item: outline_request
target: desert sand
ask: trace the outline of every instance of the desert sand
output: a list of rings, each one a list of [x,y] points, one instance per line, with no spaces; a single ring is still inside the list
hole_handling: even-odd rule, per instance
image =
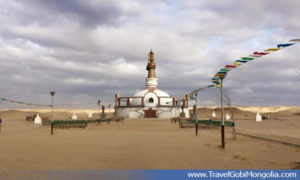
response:
[[[221,140],[219,127],[211,128],[201,128],[197,137],[193,128],[179,128],[178,124],[172,124],[169,119],[125,119],[124,123],[113,123],[89,124],[86,128],[54,129],[54,135],[50,135],[50,126],[35,125],[31,122],[26,121],[26,116],[35,114],[39,111],[42,117],[49,117],[50,113],[42,110],[5,110],[0,113],[3,121],[0,136],[0,169],[7,170],[33,169],[37,170],[60,169],[286,169],[299,168],[300,160],[300,108],[286,108],[270,111],[261,108],[261,113],[269,114],[269,119],[256,123],[255,119],[256,109],[235,107],[225,110],[234,114],[238,132],[271,139],[290,142],[299,146],[290,145],[279,142],[245,136],[238,134],[236,141],[232,140],[232,129],[226,126],[226,149],[220,149]],[[54,119],[69,119],[74,112],[67,110],[61,111],[55,110]],[[198,116],[204,118],[210,117],[212,111],[215,107],[198,108]],[[78,118],[87,119],[87,109],[77,113]],[[220,111],[216,109],[217,119]]]

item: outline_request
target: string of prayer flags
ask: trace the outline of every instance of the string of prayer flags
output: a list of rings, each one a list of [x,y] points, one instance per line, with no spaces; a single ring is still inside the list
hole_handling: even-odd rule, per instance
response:
[[[238,67],[246,63],[255,59],[269,54],[273,52],[275,52],[284,48],[289,47],[295,44],[300,42],[300,39],[293,39],[289,41],[294,43],[287,43],[277,44],[277,47],[275,48],[269,48],[261,52],[257,51],[254,52],[248,56],[244,57],[242,57],[239,59],[233,62],[233,64],[229,65],[227,65],[219,70],[214,76],[211,81],[212,81],[213,85],[209,85],[205,87],[207,88],[216,87],[220,87],[221,85],[221,79],[224,79],[229,71]],[[194,97],[194,93],[196,93],[201,90],[199,90],[199,89],[203,90],[203,88],[200,88],[196,90],[190,93],[189,96],[194,98],[190,98],[192,99],[196,99]]]

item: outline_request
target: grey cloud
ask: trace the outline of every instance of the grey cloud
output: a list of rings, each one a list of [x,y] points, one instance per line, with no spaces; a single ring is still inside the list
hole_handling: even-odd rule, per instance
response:
[[[299,1],[292,1],[217,1],[93,1],[43,1],[32,0],[24,2],[18,1],[11,1],[1,2],[0,21],[2,25],[0,31],[0,82],[6,86],[0,86],[1,96],[20,100],[46,103],[50,101],[49,90],[57,90],[56,103],[65,103],[93,102],[100,98],[106,103],[113,103],[114,93],[119,92],[123,97],[132,95],[138,90],[144,88],[144,81],[146,74],[147,53],[152,47],[155,53],[157,64],[157,75],[159,79],[159,87],[174,96],[182,97],[182,95],[200,87],[210,84],[210,80],[218,69],[240,57],[245,56],[256,50],[263,50],[299,36]],[[300,63],[296,56],[299,45],[286,49],[244,65],[230,72],[225,81],[225,88],[232,101],[240,105],[299,105],[299,76],[294,70],[294,66],[300,67]],[[217,105],[219,101],[219,89],[209,89],[201,92],[199,96],[201,105]],[[5,107],[15,107],[14,105],[5,103]]]
[[[56,0],[48,1],[30,0],[24,4],[16,1],[8,2],[6,3],[7,7],[12,8],[11,10],[18,10],[18,13],[23,16],[15,16],[14,19],[16,20],[21,19],[20,23],[28,25],[37,23],[46,26],[50,23],[52,24],[59,23],[68,23],[72,22],[75,23],[77,22],[83,26],[90,26],[113,25],[117,25],[120,17],[125,14],[128,15],[134,15],[134,12],[127,11],[122,8],[120,1],[93,1],[89,0],[85,1],[73,0],[66,0],[62,1]],[[10,13],[6,13],[10,15]]]
[[[103,2],[97,3],[89,1],[69,0],[59,1],[61,0],[53,0],[51,1],[43,1],[43,4],[39,4],[39,6],[41,6],[51,11],[55,14],[67,14],[67,16],[71,16],[68,18],[77,20],[85,25],[95,25],[108,24],[116,22],[118,18],[122,13],[122,11],[118,4],[111,3],[110,1]],[[37,1],[40,2],[42,1]]]

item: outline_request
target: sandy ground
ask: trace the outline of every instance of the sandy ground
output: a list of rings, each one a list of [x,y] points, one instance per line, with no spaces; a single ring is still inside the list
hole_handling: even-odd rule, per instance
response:
[[[25,116],[37,113],[28,111],[5,111],[1,114],[3,120],[0,137],[0,169],[9,170],[35,169],[39,170],[56,169],[225,169],[286,169],[295,168],[300,162],[300,148],[286,145],[280,143],[250,138],[243,136],[238,136],[236,141],[232,140],[231,128],[226,128],[226,150],[220,149],[220,128],[206,129],[200,129],[197,138],[192,128],[179,128],[178,124],[173,124],[167,119],[126,119],[123,124],[113,122],[109,124],[93,125],[89,124],[87,128],[55,129],[55,135],[50,135],[50,128],[46,126],[35,125],[31,122],[25,121]],[[279,114],[272,114],[272,118],[259,123],[254,122],[253,112],[237,109],[235,116],[237,125],[237,130],[262,136],[267,135],[292,138],[297,141],[300,136],[300,121],[297,109],[286,112],[288,110],[275,112]],[[55,118],[70,118],[73,112],[55,112]],[[198,116],[207,116],[204,111],[210,114],[210,109],[198,110],[204,112]],[[78,113],[79,117],[86,118],[86,113]],[[50,116],[45,113],[41,116]]]

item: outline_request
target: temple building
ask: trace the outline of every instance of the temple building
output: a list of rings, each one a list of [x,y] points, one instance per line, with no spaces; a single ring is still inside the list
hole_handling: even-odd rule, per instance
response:
[[[133,96],[129,97],[120,97],[118,93],[116,94],[115,99],[115,107],[117,117],[132,118],[165,118],[180,117],[178,116],[185,117],[189,117],[188,104],[188,96],[186,95],[182,98],[171,97],[169,94],[157,88],[158,84],[158,80],[155,74],[156,65],[153,51],[151,50],[148,56],[148,63],[145,69],[148,71],[148,75],[146,79],[145,85],[145,89],[138,92]]]

